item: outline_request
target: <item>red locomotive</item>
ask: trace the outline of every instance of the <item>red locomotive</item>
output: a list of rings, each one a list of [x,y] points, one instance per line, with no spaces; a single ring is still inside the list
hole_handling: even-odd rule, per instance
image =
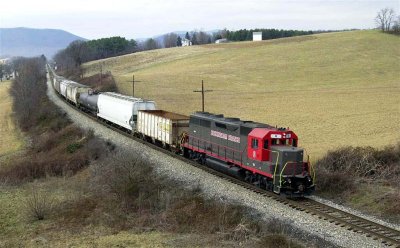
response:
[[[284,194],[292,196],[301,196],[311,194],[315,188],[314,184],[312,167],[308,161],[304,161],[304,150],[297,147],[298,141],[298,137],[293,131],[283,128],[276,128],[266,124],[247,121],[242,121],[237,118],[226,118],[222,115],[216,115],[205,112],[197,112],[190,116],[189,125],[189,132],[182,146],[184,156],[197,160],[217,170],[244,180],[279,194]]]

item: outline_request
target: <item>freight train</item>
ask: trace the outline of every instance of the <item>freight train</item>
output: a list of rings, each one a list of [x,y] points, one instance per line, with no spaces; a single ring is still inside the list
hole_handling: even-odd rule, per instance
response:
[[[47,66],[55,91],[67,101],[76,106],[83,111],[90,113],[100,119],[127,131],[133,135],[149,142],[157,144],[187,158],[195,160],[216,170],[279,194],[295,197],[299,197],[312,194],[315,188],[315,173],[304,150],[298,147],[298,136],[288,128],[277,128],[267,124],[250,121],[244,121],[237,118],[228,118],[221,114],[214,114],[206,112],[196,112],[189,116],[183,115],[162,110],[156,110],[156,106],[154,101],[131,97],[111,92],[96,92],[87,86],[71,81],[56,75],[51,68]]]

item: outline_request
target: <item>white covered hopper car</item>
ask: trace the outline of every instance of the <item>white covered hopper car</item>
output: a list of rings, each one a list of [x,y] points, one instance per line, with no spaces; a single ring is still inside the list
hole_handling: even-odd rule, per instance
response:
[[[154,101],[145,100],[140,98],[136,98],[115,93],[111,92],[104,92],[99,95],[97,104],[98,106],[98,112],[97,116],[108,121],[118,125],[131,131],[135,131],[135,124],[137,119],[137,115],[139,110],[155,110],[156,106]]]
[[[76,105],[77,105],[77,99],[79,98],[79,94],[82,93],[88,93],[88,92],[91,88],[88,86],[71,81],[68,82],[66,89],[66,99],[70,101]]]

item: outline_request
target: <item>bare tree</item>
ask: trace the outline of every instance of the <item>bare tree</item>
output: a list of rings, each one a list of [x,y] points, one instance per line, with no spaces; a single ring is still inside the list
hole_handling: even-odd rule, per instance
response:
[[[150,38],[146,40],[143,45],[144,50],[151,50],[160,48],[159,43],[158,45],[157,41],[152,38]]]
[[[398,15],[396,19],[396,21],[394,21],[393,28],[393,32],[396,34],[400,34],[400,15]]]
[[[375,20],[378,26],[383,32],[387,32],[390,31],[391,25],[392,25],[395,14],[394,10],[390,8],[386,8],[382,9],[378,12],[376,17]]]
[[[173,47],[177,46],[177,40],[178,36],[174,33],[170,33],[163,36],[164,40],[163,38],[164,43],[164,47],[167,48]]]
[[[206,33],[202,31],[201,31],[199,32],[198,32],[197,36],[197,40],[199,44],[204,44],[211,43],[211,40],[209,43],[209,40],[210,36]]]

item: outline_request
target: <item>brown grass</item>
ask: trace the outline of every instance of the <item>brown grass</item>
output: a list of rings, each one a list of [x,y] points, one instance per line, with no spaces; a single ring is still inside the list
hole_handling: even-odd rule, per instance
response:
[[[9,90],[11,82],[9,81],[4,81],[0,83],[0,163],[4,165],[6,162],[6,157],[8,157],[16,152],[20,151],[24,146],[24,142],[21,131],[16,126],[13,118],[12,111],[12,100],[9,94]]]
[[[388,144],[394,144],[400,138],[398,132],[400,97],[400,90],[398,77],[400,53],[398,46],[400,37],[373,31],[357,31],[353,32],[331,33],[259,42],[243,42],[226,44],[165,49],[134,54],[92,62],[85,65],[88,75],[97,73],[100,64],[114,75],[120,92],[131,95],[132,89],[131,79],[133,73],[139,82],[135,85],[136,96],[156,100],[158,108],[185,114],[189,114],[201,108],[201,96],[193,91],[201,88],[201,80],[205,80],[205,87],[214,91],[206,94],[206,111],[214,112],[291,128],[300,136],[300,143],[315,160],[323,156],[326,151],[344,146],[365,146],[382,147]]]

